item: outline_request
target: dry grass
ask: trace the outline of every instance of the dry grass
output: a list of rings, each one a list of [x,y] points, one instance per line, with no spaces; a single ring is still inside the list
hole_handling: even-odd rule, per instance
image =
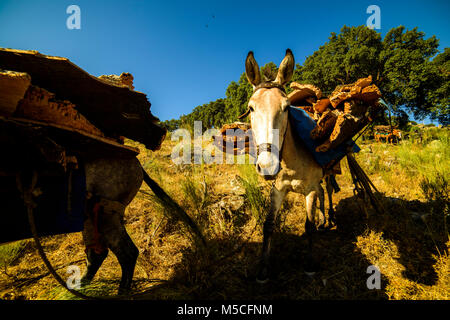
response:
[[[172,221],[164,208],[143,192],[139,194],[126,210],[126,227],[140,252],[136,268],[133,289],[140,299],[273,299],[277,298],[300,299],[449,299],[450,281],[448,248],[450,244],[446,218],[449,212],[441,200],[426,198],[417,178],[401,164],[404,146],[390,146],[379,144],[365,144],[357,158],[379,190],[386,212],[378,214],[353,195],[351,180],[346,165],[343,161],[343,175],[336,177],[342,191],[333,196],[337,214],[337,227],[317,234],[314,247],[321,268],[314,278],[306,276],[302,269],[307,246],[304,234],[304,197],[290,193],[282,207],[274,240],[272,263],[273,268],[272,281],[263,287],[255,282],[255,268],[262,240],[261,219],[271,185],[254,174],[249,165],[176,165],[171,162],[170,154],[174,143],[167,139],[161,150],[153,153],[141,148],[139,159],[151,176],[198,222],[208,241],[208,249],[198,248],[181,225]],[[31,241],[27,240],[8,248],[0,246],[0,256],[8,256],[0,273],[0,297],[7,299],[73,299],[48,274]],[[43,238],[44,250],[64,278],[67,265],[76,264],[84,271],[84,249],[80,233]],[[121,274],[117,259],[110,253],[91,286],[83,292],[93,295],[111,295],[116,291]],[[368,265],[378,265],[382,275],[382,289],[369,290],[366,286]],[[143,185],[142,190],[151,194],[147,186]]]

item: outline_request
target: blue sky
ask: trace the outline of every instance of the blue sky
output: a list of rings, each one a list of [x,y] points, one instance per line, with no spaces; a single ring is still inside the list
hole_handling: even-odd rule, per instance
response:
[[[237,81],[244,70],[244,60],[249,50],[253,50],[260,66],[272,61],[278,64],[283,57],[286,49],[291,47],[297,62],[301,63],[321,45],[326,42],[331,32],[338,32],[343,25],[352,26],[365,24],[369,14],[365,13],[368,6],[374,4],[381,8],[381,34],[385,34],[390,28],[403,25],[410,29],[416,26],[428,36],[436,35],[440,40],[440,49],[450,46],[450,23],[448,17],[450,10],[450,1],[445,0],[413,1],[253,1],[240,0],[214,1],[154,1],[132,0],[123,1],[41,0],[36,1],[14,0],[0,0],[0,47],[37,50],[45,54],[67,57],[92,75],[133,73],[135,89],[147,94],[152,106],[152,112],[162,120],[176,118],[191,111],[194,107],[225,96],[225,90],[231,80]],[[81,10],[81,30],[69,30],[66,26],[67,15],[66,8],[72,4],[78,5]]]

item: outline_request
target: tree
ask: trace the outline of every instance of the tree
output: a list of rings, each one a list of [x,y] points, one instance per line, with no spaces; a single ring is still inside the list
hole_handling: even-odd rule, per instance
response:
[[[160,123],[160,124],[170,132],[171,132],[179,128],[180,121],[179,120],[171,119],[172,120],[167,120]]]
[[[436,118],[441,124],[446,125],[450,125],[450,105],[449,101],[450,97],[450,48],[445,48],[444,52],[443,52],[436,56],[433,60],[433,66],[435,69],[435,83],[436,89],[429,92],[428,94],[428,98],[432,103],[432,110],[433,114],[436,114]]]
[[[253,89],[251,85],[248,81],[244,73],[242,73],[238,82],[231,82],[226,91],[226,99],[225,106],[226,110],[225,117],[227,122],[233,122],[237,120],[238,116],[244,113],[247,108],[247,105],[253,91]]]
[[[433,117],[438,116],[433,111],[432,101],[428,99],[429,93],[435,91],[440,85],[436,80],[436,69],[431,62],[430,59],[437,53],[438,41],[434,36],[425,40],[423,32],[418,32],[416,28],[405,32],[405,27],[392,28],[386,35],[383,41],[383,49],[380,55],[380,62],[379,69],[382,76],[379,80],[379,85],[384,97],[394,108],[394,110],[399,109],[403,106],[413,112],[416,118],[422,119],[429,115]]]
[[[428,39],[424,39],[424,33],[415,29],[407,30],[402,26],[390,30],[382,40],[379,33],[364,26],[352,27],[343,26],[339,35],[332,33],[328,42],[306,59],[303,66],[297,65],[293,78],[294,81],[314,84],[321,88],[326,94],[331,92],[337,85],[354,82],[359,78],[371,75],[375,82],[382,92],[384,100],[391,105],[396,116],[404,118],[405,111],[412,111],[417,119],[422,119],[429,115],[433,119],[444,121],[450,112],[448,101],[449,80],[448,71],[448,50],[436,57],[437,61],[431,60],[438,51],[438,41],[434,35]]]
[[[313,84],[317,86],[326,93],[330,93],[337,85],[350,83],[355,81],[362,76],[367,77],[370,73],[377,79],[379,56],[382,48],[381,41],[381,36],[375,31],[363,26],[355,27],[348,27],[344,26],[341,30],[340,34],[331,33],[329,41],[322,46],[315,52],[305,60],[304,67],[298,64],[294,72],[293,81]]]

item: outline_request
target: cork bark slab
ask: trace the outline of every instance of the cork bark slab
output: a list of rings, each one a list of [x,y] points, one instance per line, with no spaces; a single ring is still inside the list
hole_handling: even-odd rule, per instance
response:
[[[329,110],[325,112],[324,112],[321,117],[318,121],[316,126],[311,132],[311,137],[313,140],[322,141],[330,136],[335,126],[338,117],[333,111]]]
[[[326,111],[326,110],[330,105],[330,100],[327,98],[326,98],[318,100],[314,105],[313,103],[314,110],[320,113],[322,113]]]
[[[320,99],[322,97],[322,93],[320,89],[317,87],[313,85],[309,84],[301,84],[294,82],[292,82],[290,86],[290,87],[295,90],[291,92],[288,96],[289,102],[290,100],[291,105],[296,106],[302,105],[305,100],[309,98],[314,98],[314,100]]]
[[[7,116],[12,115],[15,111],[19,101],[24,97],[25,93],[30,85],[31,81],[31,77],[26,73],[20,72],[8,71],[0,70],[0,115]]]
[[[347,100],[354,99],[360,100],[368,103],[372,103],[381,97],[381,93],[377,86],[373,84],[371,86],[372,79],[371,75],[368,77],[359,79],[353,84],[338,86],[333,92],[330,96],[330,101],[333,108],[337,108],[341,103]]]
[[[35,51],[29,51],[5,49],[0,49],[0,69],[11,70],[28,73],[31,77],[33,85],[43,88],[55,94],[55,98],[59,100],[67,100],[76,105],[79,112],[106,135],[112,137],[123,136],[144,143],[148,149],[154,150],[159,148],[166,134],[166,130],[156,124],[159,120],[151,114],[150,109],[151,105],[145,94],[132,90],[127,86],[121,86],[113,85],[89,74],[65,58],[42,55]],[[130,119],[123,115],[138,115],[146,125],[140,127],[131,124]]]
[[[34,86],[30,86],[25,94],[24,98],[19,102],[14,115],[16,117],[47,122],[48,123],[60,125],[83,131],[87,133],[101,137],[105,136],[99,129],[94,126],[82,115],[77,111],[75,105],[68,101],[56,100],[54,94],[47,91],[47,90]]]
[[[6,145],[14,140],[25,141],[31,145],[36,145],[43,141],[42,137],[48,138],[65,149],[69,150],[76,155],[94,157],[101,157],[132,158],[139,154],[139,149],[132,147],[120,144],[110,139],[87,133],[87,132],[57,124],[51,124],[47,122],[27,119],[10,117],[6,118],[0,116],[0,142]],[[6,150],[10,154],[14,154],[14,150]],[[24,162],[28,161],[28,157],[24,157]],[[10,158],[6,156],[3,160]]]

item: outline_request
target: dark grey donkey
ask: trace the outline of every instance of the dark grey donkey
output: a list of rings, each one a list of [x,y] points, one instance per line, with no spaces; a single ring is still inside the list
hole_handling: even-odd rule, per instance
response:
[[[139,251],[126,231],[124,224],[124,215],[125,209],[136,195],[139,190],[143,180],[147,183],[152,190],[160,199],[173,208],[172,214],[176,214],[177,218],[187,223],[193,232],[204,242],[203,238],[198,228],[190,218],[145,172],[136,158],[128,159],[118,159],[105,158],[85,162],[86,185],[89,198],[87,202],[87,219],[84,226],[83,237],[86,246],[87,262],[87,269],[82,278],[82,284],[86,285],[92,280],[107,256],[109,249],[115,254],[122,269],[122,276],[119,288],[119,294],[125,294],[130,288]]]

